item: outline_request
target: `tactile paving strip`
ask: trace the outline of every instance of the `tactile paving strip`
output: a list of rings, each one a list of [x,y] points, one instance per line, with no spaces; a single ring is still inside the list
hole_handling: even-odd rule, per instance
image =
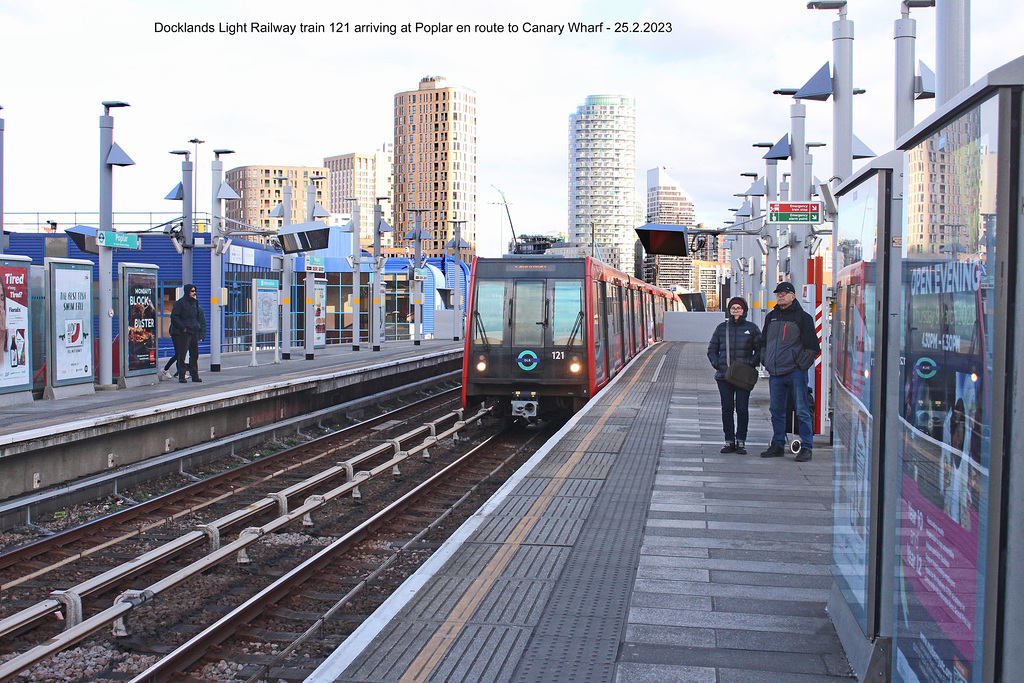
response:
[[[607,477],[568,557],[564,577],[556,581],[540,622],[531,637],[512,680],[519,682],[581,681],[612,680],[621,637],[625,629],[630,589],[634,579],[672,387],[672,382],[650,383],[650,376],[657,365],[656,361],[647,365],[643,377],[630,389],[625,402],[645,406],[643,411],[627,407],[634,415],[633,428],[618,431],[619,425],[606,425],[587,452],[605,452],[615,438],[617,442]],[[671,377],[675,369],[676,347],[667,345],[668,352],[662,372]],[[610,602],[607,596],[621,596]]]

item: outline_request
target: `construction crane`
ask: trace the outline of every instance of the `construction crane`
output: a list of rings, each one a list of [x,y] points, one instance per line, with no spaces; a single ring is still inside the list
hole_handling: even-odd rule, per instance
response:
[[[502,198],[502,203],[504,206],[509,220],[512,237],[513,253],[515,253],[515,245],[517,244],[517,240],[506,198],[502,190],[501,190],[492,184],[493,188],[498,191]]]

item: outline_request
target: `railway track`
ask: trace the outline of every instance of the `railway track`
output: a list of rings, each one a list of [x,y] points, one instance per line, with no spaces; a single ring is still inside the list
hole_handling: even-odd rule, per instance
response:
[[[325,548],[348,547],[365,538],[384,521],[370,522],[378,508],[395,511],[410,503],[391,503],[407,495],[409,479],[424,477],[458,454],[442,441],[455,435],[480,418],[425,405],[414,409],[424,417],[440,416],[410,431],[410,419],[391,416],[383,422],[318,439],[257,463],[251,463],[153,502],[0,556],[4,590],[0,593],[5,615],[0,624],[7,654],[0,668],[0,680],[12,680],[26,670],[31,680],[76,680],[60,662],[62,657],[79,665],[82,641],[94,655],[81,680],[101,680],[100,671],[109,669],[110,680],[124,680],[124,674],[113,671],[119,664],[132,669],[146,665],[151,654],[130,654],[132,649],[161,653],[191,638],[218,614],[255,599],[259,605],[261,589],[321,556]],[[337,597],[337,574],[332,572],[335,590],[313,590],[312,595]],[[111,647],[103,634],[111,624],[116,635]],[[141,630],[130,625],[146,613]],[[194,680],[212,680],[209,670]],[[340,457],[345,461],[322,468]]]

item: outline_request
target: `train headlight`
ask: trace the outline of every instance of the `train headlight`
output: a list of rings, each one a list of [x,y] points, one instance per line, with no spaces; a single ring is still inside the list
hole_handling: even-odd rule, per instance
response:
[[[476,370],[481,373],[487,370],[487,364],[485,356],[481,356],[478,357],[476,365]]]
[[[571,373],[575,374],[580,372],[582,369],[582,363],[579,357],[575,356],[571,358],[569,368]]]

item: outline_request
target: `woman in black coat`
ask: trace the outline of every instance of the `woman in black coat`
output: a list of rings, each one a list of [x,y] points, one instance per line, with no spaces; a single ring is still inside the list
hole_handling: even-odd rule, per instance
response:
[[[716,328],[708,347],[707,356],[716,371],[715,375],[721,396],[723,429],[726,443],[720,452],[746,454],[745,446],[749,417],[748,408],[750,392],[740,389],[726,381],[724,377],[727,366],[726,339],[728,334],[729,356],[733,362],[739,361],[757,367],[761,362],[762,339],[759,327],[745,318],[748,308],[746,300],[741,297],[733,297],[728,304],[729,317]]]

